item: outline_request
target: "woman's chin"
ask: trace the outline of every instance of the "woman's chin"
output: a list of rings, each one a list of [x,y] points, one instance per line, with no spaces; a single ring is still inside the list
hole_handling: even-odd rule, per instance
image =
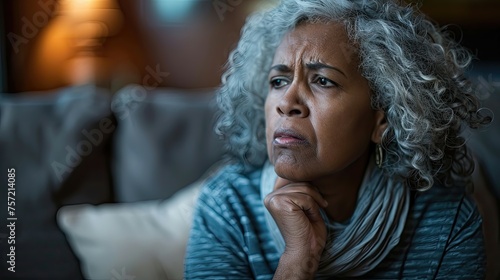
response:
[[[295,165],[285,164],[279,162],[274,164],[274,168],[277,175],[282,178],[288,180],[292,182],[305,182],[313,180],[308,176],[304,173],[305,168],[299,165]]]

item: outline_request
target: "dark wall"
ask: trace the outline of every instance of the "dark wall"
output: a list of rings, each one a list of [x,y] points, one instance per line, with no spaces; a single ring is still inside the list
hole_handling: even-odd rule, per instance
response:
[[[237,41],[240,28],[248,11],[245,3],[258,1],[245,0],[242,5],[232,9],[221,18],[215,11],[211,0],[200,0],[197,8],[187,24],[165,24],[160,22],[158,16],[149,16],[152,10],[149,4],[152,0],[116,0],[122,10],[125,20],[119,33],[107,39],[102,50],[102,57],[106,57],[106,65],[96,68],[109,84],[105,86],[117,88],[127,83],[140,83],[148,73],[146,69],[160,67],[162,72],[169,72],[169,78],[163,80],[159,86],[184,88],[214,87],[218,85],[225,60]],[[73,31],[64,27],[59,17],[49,11],[58,0],[2,0],[0,6],[4,12],[0,21],[0,57],[1,61],[0,90],[11,92],[45,90],[75,84],[73,69],[67,65],[74,54],[69,46],[63,47],[69,41],[63,36],[70,36]],[[491,62],[500,63],[500,0],[417,0],[420,9],[442,26],[447,26],[457,39],[477,56],[479,62]],[[26,20],[33,24],[33,17],[37,14],[49,13],[50,21],[35,27],[37,35],[32,38],[26,38]],[[25,39],[22,43],[12,44],[12,33]],[[47,39],[48,35],[57,33],[65,34]],[[44,8],[39,3],[47,3]],[[5,56],[1,56],[2,46]]]
[[[413,2],[420,6],[421,10],[441,26],[445,27],[454,34],[457,41],[458,41],[476,55],[480,62],[500,62],[500,1],[496,0],[414,0]]]
[[[183,88],[199,88],[214,87],[219,84],[224,64],[230,51],[235,45],[239,37],[240,29],[253,4],[259,0],[231,1],[227,3],[238,3],[226,10],[223,15],[215,9],[211,0],[202,0],[198,1],[190,16],[183,22],[164,22],[155,12],[150,0],[118,0],[100,1],[100,3],[116,3],[123,17],[118,33],[106,37],[102,46],[97,53],[92,54],[96,59],[98,66],[92,66],[94,70],[78,69],[71,64],[76,56],[73,37],[77,32],[68,26],[67,22],[72,16],[66,17],[65,11],[54,13],[49,11],[39,3],[45,3],[52,9],[55,3],[69,3],[69,0],[2,0],[6,7],[6,33],[21,39],[14,44],[8,41],[3,44],[7,47],[8,91],[16,92],[52,89],[82,82],[90,72],[95,72],[105,87],[110,87],[114,90],[128,83],[142,83],[152,69],[158,68],[163,72],[169,72],[168,79],[163,79],[157,86]],[[50,20],[43,25],[44,14],[50,14]],[[32,28],[36,30],[36,36],[31,37]],[[76,75],[85,77],[80,80]]]
[[[6,79],[7,79],[6,73],[6,69],[7,63],[6,65],[5,40],[5,24],[4,5],[4,1],[0,1],[0,92],[5,92],[7,89]]]

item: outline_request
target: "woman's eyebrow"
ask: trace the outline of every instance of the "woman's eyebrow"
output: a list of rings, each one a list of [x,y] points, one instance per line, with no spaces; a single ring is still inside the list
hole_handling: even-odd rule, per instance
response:
[[[279,72],[283,72],[288,73],[293,71],[286,65],[282,64],[278,64],[273,66],[270,68],[270,72],[271,70],[275,70]]]
[[[340,73],[346,77],[347,77],[345,73],[339,69],[335,67],[325,64],[318,62],[314,62],[310,63],[306,63],[306,67],[311,70],[319,70],[325,68],[332,69],[339,72]]]
[[[347,77],[345,73],[339,69],[335,67],[323,63],[317,62],[313,62],[311,63],[306,63],[306,67],[311,70],[319,70],[325,68],[331,69],[337,71],[346,77]],[[293,71],[286,65],[282,64],[278,64],[271,67],[270,70],[275,70],[279,72],[285,73],[289,73]]]

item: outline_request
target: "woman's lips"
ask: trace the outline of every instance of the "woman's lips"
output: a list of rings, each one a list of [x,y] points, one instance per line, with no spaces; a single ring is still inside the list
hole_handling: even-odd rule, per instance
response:
[[[307,142],[305,138],[294,130],[286,129],[278,129],[274,134],[274,143],[280,145],[285,146],[303,144]]]

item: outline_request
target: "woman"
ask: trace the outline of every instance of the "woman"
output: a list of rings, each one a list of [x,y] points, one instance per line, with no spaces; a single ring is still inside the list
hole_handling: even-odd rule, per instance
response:
[[[330,0],[288,0],[271,10],[250,18],[243,30],[237,49],[230,55],[229,66],[218,97],[222,113],[217,130],[226,137],[233,160],[207,183],[199,199],[187,251],[185,277],[189,279],[225,277],[231,279],[303,279],[341,277],[359,277],[365,279],[459,278],[479,279],[484,277],[485,258],[480,215],[469,195],[471,188],[470,176],[474,163],[460,134],[464,127],[477,128],[490,122],[492,118],[481,115],[473,90],[463,73],[471,60],[470,55],[448,38],[419,13],[394,1]]]

